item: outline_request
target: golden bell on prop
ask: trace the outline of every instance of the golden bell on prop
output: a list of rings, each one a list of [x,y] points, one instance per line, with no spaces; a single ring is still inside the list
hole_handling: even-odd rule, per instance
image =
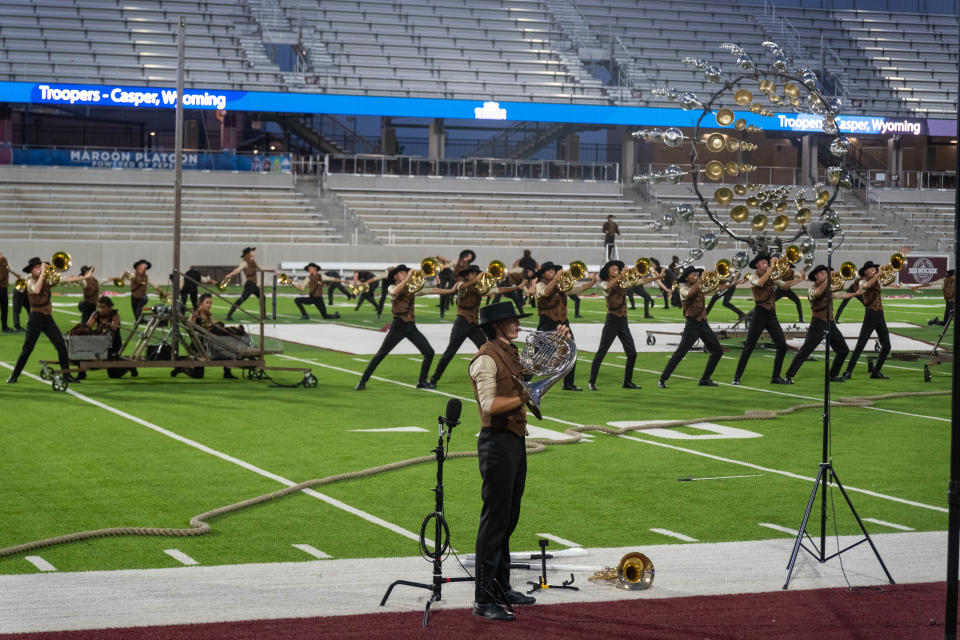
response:
[[[733,201],[734,194],[730,189],[726,187],[722,187],[717,189],[714,193],[713,197],[714,201],[721,205],[726,205]]]
[[[803,206],[806,202],[806,198],[804,194],[802,193],[801,193],[796,196],[795,200],[795,204],[799,207],[799,206]]]
[[[735,205],[730,211],[730,217],[733,221],[738,222],[743,222],[747,220],[750,214],[749,210],[746,206],[742,205]]]
[[[742,119],[737,119],[734,123],[734,128],[737,130],[741,130],[741,131],[745,129],[747,125],[745,120],[741,118]]]
[[[782,212],[786,210],[788,205],[786,201],[781,200],[776,204],[775,209],[778,212]]]
[[[747,189],[745,185],[741,184],[736,184],[733,188],[734,192],[738,195],[742,196],[747,193]]]
[[[740,166],[736,162],[730,161],[725,164],[724,169],[727,175],[733,176],[737,176],[740,171]]]
[[[787,97],[792,98],[797,98],[801,92],[798,87],[789,81],[784,83],[784,93]]]
[[[760,207],[762,211],[767,212],[772,211],[774,207],[773,202],[768,200],[764,200],[761,204]]]
[[[757,168],[756,166],[751,164],[741,163],[738,168],[739,173],[746,174],[756,170]]]
[[[722,126],[727,126],[734,122],[735,116],[734,112],[729,109],[724,108],[717,111],[715,118],[717,123]]]
[[[768,109],[762,109],[759,114],[760,115],[766,117],[770,117],[774,115],[774,113]]]
[[[776,94],[772,94],[768,96],[769,101],[774,104],[779,104],[783,99],[780,95]]]
[[[726,150],[733,152],[739,151],[741,145],[739,140],[731,137],[727,139],[725,144]]]
[[[719,180],[723,175],[723,164],[720,162],[715,160],[707,163],[705,167],[705,172],[707,177],[712,180]]]
[[[779,233],[783,231],[787,228],[789,224],[789,219],[787,215],[782,214],[775,217],[772,226],[775,231]]]
[[[776,87],[775,83],[768,79],[761,79],[758,83],[758,87],[762,93],[768,94],[772,93],[776,91]]]
[[[755,132],[760,131],[760,128],[755,125],[750,124],[746,126],[746,131],[751,132]]]
[[[726,143],[723,135],[718,133],[711,133],[706,140],[706,145],[709,150],[716,153],[724,150]]]
[[[817,194],[816,201],[815,200],[817,208],[822,208],[826,205],[830,198],[830,193],[826,191],[822,191]]]
[[[746,199],[746,205],[749,207],[756,207],[760,205],[760,201],[758,197],[752,196]]]
[[[796,212],[795,216],[795,220],[798,225],[803,225],[807,224],[810,220],[812,216],[811,210],[809,208],[803,207]]]
[[[792,106],[797,107],[801,106],[802,102],[799,98],[795,97],[790,97],[789,100]]]
[[[762,213],[755,215],[751,221],[751,228],[755,231],[759,232],[765,229],[768,221],[768,217],[765,214]]]
[[[754,102],[749,105],[749,109],[752,113],[759,114],[763,110],[763,106],[758,102]]]
[[[753,93],[746,89],[741,89],[736,92],[734,96],[734,101],[739,105],[744,106],[749,105],[753,98]]]

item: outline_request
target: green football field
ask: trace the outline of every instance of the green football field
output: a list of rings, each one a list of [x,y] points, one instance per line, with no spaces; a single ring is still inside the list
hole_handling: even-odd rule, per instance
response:
[[[19,384],[0,386],[4,420],[0,435],[5,496],[0,505],[0,547],[106,527],[187,528],[195,515],[314,479],[370,471],[210,519],[211,533],[189,537],[124,536],[89,539],[0,557],[0,574],[38,572],[26,556],[39,556],[61,572],[180,566],[165,550],[176,549],[204,565],[311,560],[297,545],[309,545],[334,558],[415,556],[422,519],[434,509],[436,422],[450,396],[464,400],[463,423],[452,431],[450,451],[473,452],[479,423],[463,356],[454,360],[436,392],[412,388],[419,364],[406,355],[389,355],[364,393],[352,390],[369,357],[287,343],[268,364],[311,367],[319,382],[316,388],[273,386],[269,380],[225,380],[213,369],[201,380],[171,377],[165,369],[141,369],[140,377],[108,380],[102,371],[58,394],[37,377],[40,359],[54,359],[53,347],[42,337]],[[706,355],[692,351],[676,370],[669,389],[656,389],[656,380],[670,353],[640,353],[635,378],[642,391],[621,390],[623,356],[609,353],[598,379],[599,392],[570,393],[555,387],[543,400],[544,420],[530,422],[576,442],[550,445],[531,457],[521,520],[513,539],[513,548],[534,549],[543,532],[589,548],[684,543],[676,534],[705,543],[786,537],[775,527],[798,528],[822,454],[822,360],[805,364],[793,387],[769,386],[771,350],[756,350],[741,387],[729,386],[740,345],[732,339],[714,378],[722,385],[710,389],[696,386]],[[865,353],[851,382],[832,385],[833,399],[875,398],[858,406],[833,407],[830,447],[834,467],[871,532],[946,529],[951,376],[949,363],[931,368],[932,381],[923,381],[923,362],[887,361],[885,382],[868,378]],[[471,552],[481,503],[476,458],[449,458],[445,468],[446,515],[456,550]],[[941,329],[926,322],[943,311],[942,298],[934,291],[884,300],[888,322],[915,322],[917,327],[893,332],[933,342]],[[375,328],[385,325],[367,305],[358,313],[338,293],[339,322]],[[833,491],[828,530],[851,535],[858,528],[838,492]],[[5,378],[19,353],[23,334],[1,334],[0,356]],[[55,315],[64,331],[78,321],[74,297],[57,297]],[[600,298],[583,298],[583,322],[603,322],[604,312]],[[434,298],[425,298],[417,310],[418,323],[441,322]],[[279,299],[279,323],[300,321],[289,297]],[[686,421],[666,432],[634,428],[645,421]],[[650,323],[681,321],[679,311],[658,306]],[[585,388],[592,353],[581,352],[576,381]],[[785,300],[777,305],[782,324],[796,321],[795,305]],[[863,306],[854,300],[843,314],[843,323],[859,323]],[[712,323],[731,323],[735,314],[719,306],[711,314]],[[300,381],[299,372],[270,373],[282,385]],[[378,467],[418,457],[426,460],[384,472]],[[129,319],[129,301],[121,296],[117,308]],[[734,302],[746,312],[753,306],[741,295]],[[217,301],[213,314],[222,319],[227,305]],[[371,338],[371,353],[380,344],[378,333]]]

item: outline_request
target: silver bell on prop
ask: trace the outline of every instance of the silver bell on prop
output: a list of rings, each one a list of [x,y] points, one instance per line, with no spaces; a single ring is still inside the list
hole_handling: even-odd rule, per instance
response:
[[[831,142],[829,149],[831,154],[840,158],[849,152],[850,142],[848,138],[844,136],[839,136]]]
[[[699,247],[705,251],[709,251],[715,249],[717,245],[718,241],[716,234],[707,232],[701,235],[699,239]]]
[[[732,264],[735,269],[739,270],[743,269],[747,267],[749,263],[749,256],[746,251],[740,250],[735,253],[732,260]]]
[[[674,148],[679,147],[684,142],[685,138],[680,129],[673,127],[665,130],[662,134],[662,141],[666,146]],[[676,166],[675,164],[670,166]]]
[[[812,238],[805,236],[800,241],[799,245],[801,250],[804,255],[813,254],[816,248],[816,245]]]
[[[700,248],[694,247],[689,250],[688,255],[690,259],[695,260],[700,260],[703,256],[703,252]]]
[[[668,211],[664,213],[660,220],[660,221],[664,227],[672,227],[676,222],[676,217],[673,213]]]
[[[672,184],[678,184],[682,179],[686,172],[679,166],[675,164],[671,164],[666,167],[663,173],[663,179]]]
[[[687,222],[693,218],[695,211],[693,205],[686,203],[675,206],[674,212],[678,219]]]

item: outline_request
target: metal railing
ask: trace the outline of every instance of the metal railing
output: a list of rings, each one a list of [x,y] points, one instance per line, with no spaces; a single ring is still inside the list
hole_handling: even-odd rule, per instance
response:
[[[954,190],[957,185],[957,175],[955,171],[912,171],[892,172],[884,170],[869,170],[869,187],[892,189],[909,189]]]

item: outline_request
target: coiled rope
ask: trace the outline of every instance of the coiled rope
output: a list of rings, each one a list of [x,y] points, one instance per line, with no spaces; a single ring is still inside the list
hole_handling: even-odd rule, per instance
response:
[[[208,520],[253,506],[276,500],[305,489],[332,484],[340,481],[362,478],[436,460],[434,454],[395,462],[358,471],[339,474],[317,479],[313,479],[199,514],[190,519],[188,528],[124,527],[114,527],[77,532],[29,542],[0,549],[0,558],[51,546],[95,538],[115,536],[145,536],[184,537],[205,535],[212,530]],[[701,417],[619,428],[615,428],[604,425],[588,425],[567,428],[564,432],[570,437],[560,440],[531,439],[527,441],[526,449],[528,456],[546,451],[546,445],[565,445],[580,442],[583,432],[596,431],[616,436],[635,431],[682,426],[704,422],[723,422],[772,419],[804,409],[821,408],[824,403],[806,403],[775,410],[748,410],[742,415],[713,416]],[[950,390],[925,392],[903,392],[869,396],[841,398],[830,403],[832,407],[862,407],[872,405],[875,401],[903,397],[919,397],[949,395]],[[460,451],[447,454],[447,459],[477,457],[476,451]]]

